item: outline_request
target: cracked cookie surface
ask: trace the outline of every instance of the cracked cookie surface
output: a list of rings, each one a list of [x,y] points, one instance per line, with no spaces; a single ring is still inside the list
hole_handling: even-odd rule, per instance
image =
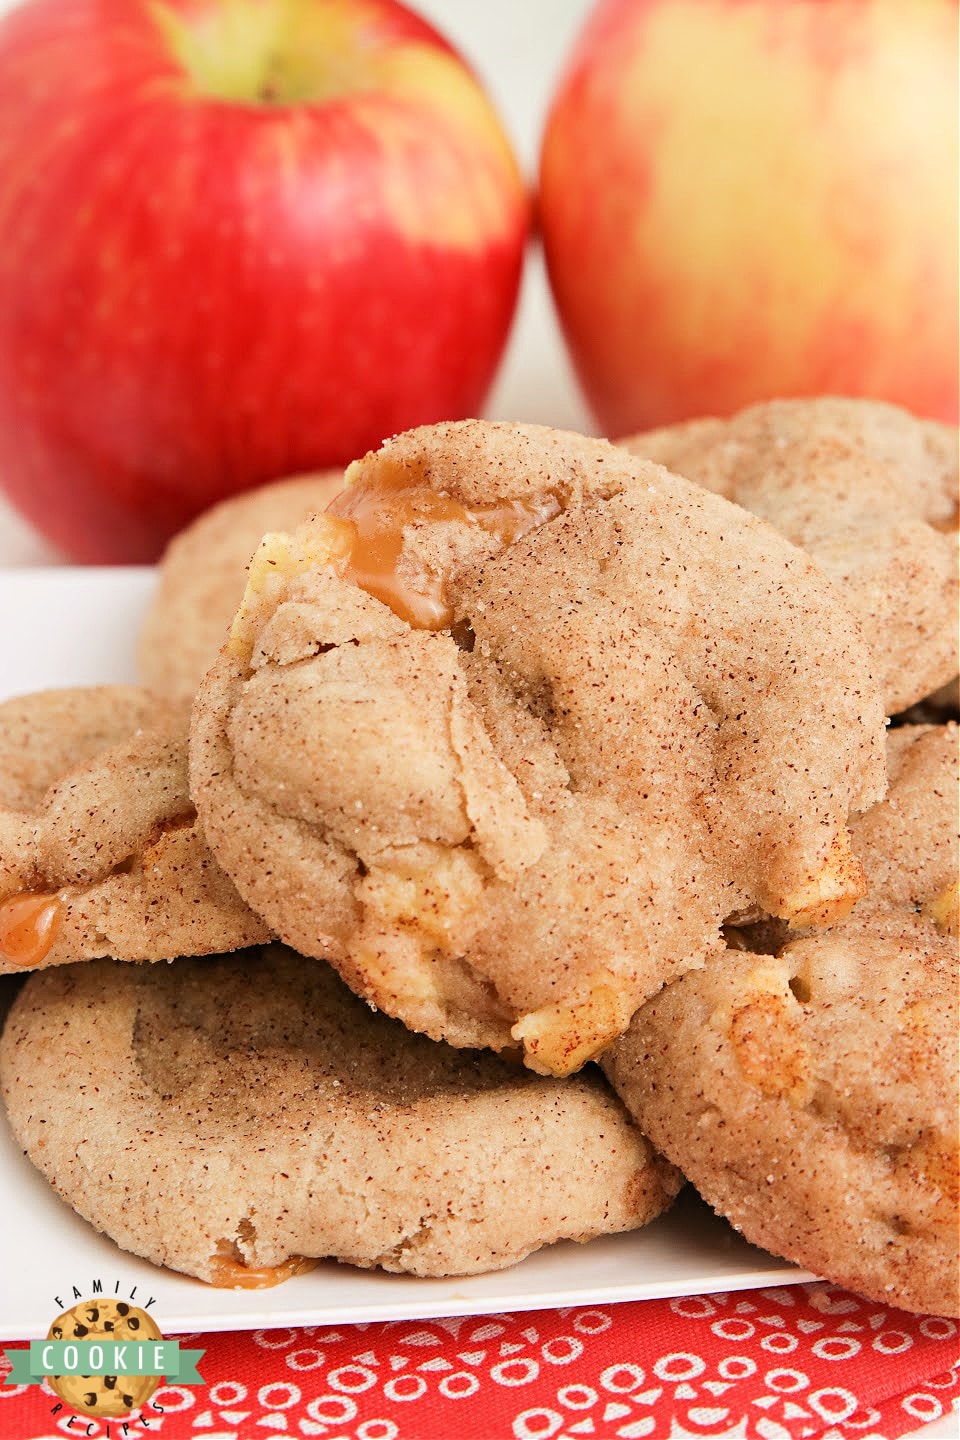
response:
[[[808,552],[841,589],[861,623],[890,715],[905,709],[951,682],[958,670],[957,431],[953,427],[916,417],[897,407],[872,400],[820,397],[771,401],[752,406],[728,420],[704,418],[629,437],[619,442],[631,452],[654,460],[758,514]]]
[[[343,486],[343,471],[334,470],[273,482],[228,499],[206,511],[170,541],[158,565],[156,586],[141,628],[137,656],[139,677],[154,693],[174,699],[191,699],[221,646],[243,594],[246,568],[264,532],[294,528],[313,512],[323,510]]]
[[[18,997],[0,1043],[0,1081],[16,1140],[66,1200],[125,1249],[218,1285],[273,1284],[314,1256],[420,1275],[467,1274],[508,1266],[543,1244],[638,1228],[666,1209],[680,1185],[679,1175],[655,1154],[595,1067],[566,1082],[538,1077],[491,1054],[456,1050],[411,1033],[397,1022],[370,1012],[326,966],[274,945],[237,955],[142,968],[101,961],[32,976]]]
[[[0,704],[0,973],[33,969],[109,955],[126,960],[161,960],[185,954],[208,954],[269,939],[269,928],[248,908],[207,847],[188,792],[187,758],[188,714],[184,708],[165,704],[137,687],[106,686],[36,693]]]
[[[415,1029],[460,1045],[523,1046],[525,1063],[546,1073],[569,1073],[625,1029],[635,1008],[667,980],[719,949],[722,918],[753,903],[796,922],[823,922],[845,912],[861,892],[861,870],[847,843],[846,818],[884,793],[882,707],[860,636],[831,588],[807,557],[745,511],[606,443],[532,426],[464,422],[406,433],[349,469],[350,486],[330,511],[291,536],[268,536],[255,558],[230,643],[204,681],[193,712],[191,786],[211,846],[249,903],[297,950],[329,958],[358,993]]]

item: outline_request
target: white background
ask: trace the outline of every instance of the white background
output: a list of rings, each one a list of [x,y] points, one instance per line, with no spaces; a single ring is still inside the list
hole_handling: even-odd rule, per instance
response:
[[[590,0],[411,0],[412,6],[429,19],[462,53],[479,75],[496,104],[529,181],[535,179],[540,138],[550,97],[563,64],[591,6]],[[596,428],[577,390],[554,316],[538,247],[530,246],[519,307],[508,349],[486,409],[492,417],[536,421],[591,432]],[[54,561],[59,557],[12,511],[0,494],[0,564],[34,564]],[[0,0],[0,16],[14,7],[15,0]]]

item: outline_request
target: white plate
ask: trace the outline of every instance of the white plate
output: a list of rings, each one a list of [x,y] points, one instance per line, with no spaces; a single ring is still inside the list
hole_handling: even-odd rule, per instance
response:
[[[468,1278],[424,1280],[359,1270],[329,1262],[270,1291],[222,1291],[130,1257],[74,1214],[21,1155],[5,1126],[0,1129],[0,1232],[4,1237],[3,1283],[0,1287],[0,1340],[42,1337],[55,1313],[73,1302],[73,1286],[86,1299],[98,1279],[104,1291],[157,1302],[150,1307],[164,1333],[435,1317],[599,1303],[789,1284],[812,1277],[750,1246],[692,1196],[685,1196],[670,1214],[635,1234],[602,1238],[582,1247],[568,1241],[541,1251],[509,1270]],[[150,569],[66,569],[0,571],[0,698],[54,686],[132,680],[135,637],[153,581]]]

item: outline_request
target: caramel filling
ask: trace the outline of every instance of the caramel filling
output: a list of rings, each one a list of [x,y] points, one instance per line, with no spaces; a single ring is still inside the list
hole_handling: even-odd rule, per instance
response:
[[[927,522],[936,530],[945,534],[955,534],[960,526],[960,508],[955,508],[949,516],[936,518]]]
[[[508,500],[470,508],[424,484],[407,484],[401,471],[394,483],[378,476],[378,483],[350,486],[332,501],[325,514],[349,523],[354,536],[342,575],[387,605],[395,614],[415,628],[444,629],[453,623],[453,611],[445,597],[445,574],[420,571],[402,564],[405,530],[413,525],[449,522],[478,526],[506,547],[561,512],[560,501],[550,492],[526,499]]]
[[[59,895],[29,892],[24,892],[9,898],[0,905],[0,958],[24,968],[33,968],[41,965],[52,947],[63,918],[63,906]]]
[[[223,1256],[213,1256],[211,1264],[212,1272],[210,1282],[213,1286],[220,1288],[253,1289],[271,1288],[299,1274],[314,1269],[319,1262],[315,1258],[293,1255],[276,1266],[248,1267],[233,1259]]]

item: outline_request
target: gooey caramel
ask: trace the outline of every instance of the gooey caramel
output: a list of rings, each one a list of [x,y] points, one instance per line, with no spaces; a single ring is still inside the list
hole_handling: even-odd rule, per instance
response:
[[[275,1266],[247,1267],[240,1262],[225,1256],[214,1256],[212,1262],[212,1275],[210,1283],[219,1288],[254,1289],[270,1288],[284,1282],[297,1274],[306,1272],[316,1267],[318,1259],[295,1255]]]
[[[352,543],[341,575],[387,605],[395,614],[415,628],[444,629],[453,623],[453,611],[445,596],[446,575],[401,566],[406,528],[418,524],[452,522],[477,526],[497,539],[504,548],[561,513],[561,503],[550,491],[528,499],[505,500],[494,504],[469,507],[425,484],[411,484],[402,470],[393,475],[379,475],[376,483],[359,482],[343,491],[327,508],[326,515],[347,523],[352,529]]]
[[[0,957],[13,964],[27,968],[34,968],[43,963],[52,946],[63,919],[63,903],[57,894],[34,892],[22,892],[0,903]]]

